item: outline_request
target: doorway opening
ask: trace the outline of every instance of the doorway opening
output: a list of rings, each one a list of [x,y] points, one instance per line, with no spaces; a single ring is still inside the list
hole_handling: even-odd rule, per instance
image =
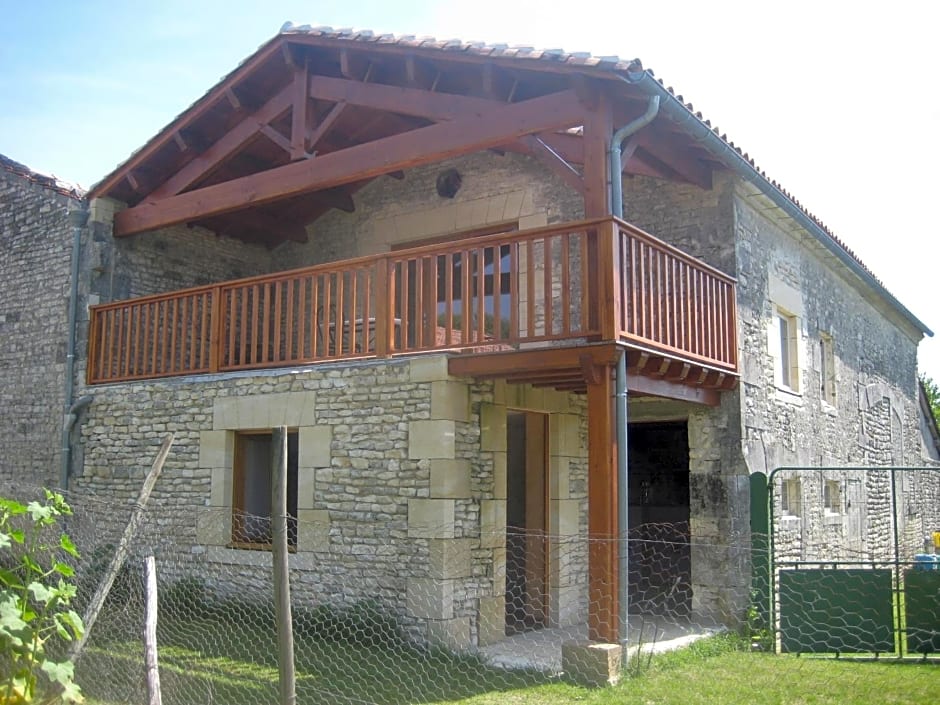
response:
[[[671,616],[685,616],[690,613],[692,597],[690,543],[690,514],[688,425],[686,421],[630,424],[628,429],[629,487],[629,606],[632,613]]]
[[[506,631],[508,635],[546,626],[549,612],[549,600],[548,463],[548,416],[540,413],[517,411],[509,411],[507,417],[507,517],[506,540]]]

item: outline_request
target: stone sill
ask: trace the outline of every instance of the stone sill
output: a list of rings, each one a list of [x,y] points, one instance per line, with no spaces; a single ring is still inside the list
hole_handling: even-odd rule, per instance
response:
[[[775,400],[789,404],[798,406],[802,406],[803,402],[803,397],[801,393],[793,390],[789,387],[775,386]]]
[[[207,559],[211,563],[239,566],[249,566],[270,568],[272,564],[272,557],[270,551],[258,550],[249,550],[219,546],[207,546]],[[300,569],[313,570],[316,566],[315,556],[303,551],[295,553],[290,553],[288,557],[289,567],[293,569]]]
[[[793,515],[782,515],[780,520],[781,522],[781,530],[794,530],[799,528],[801,524],[801,517]]]
[[[844,516],[840,513],[833,512],[829,510],[825,510],[823,517],[823,523],[826,525],[841,525]]]

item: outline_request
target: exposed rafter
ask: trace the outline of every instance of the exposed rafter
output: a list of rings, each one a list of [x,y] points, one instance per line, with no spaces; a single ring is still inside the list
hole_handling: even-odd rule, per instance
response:
[[[145,203],[118,213],[115,218],[115,235],[126,235],[242,209],[247,207],[420,165],[430,163],[514,141],[525,135],[558,129],[581,123],[584,119],[583,108],[572,91],[567,90],[514,104],[496,107],[453,120],[351,147],[310,160],[306,160],[174,196],[156,203]]]
[[[520,140],[532,153],[536,158],[544,164],[554,173],[560,177],[563,181],[580,194],[584,194],[584,184],[581,174],[557,152],[549,146],[538,135],[527,135]]]

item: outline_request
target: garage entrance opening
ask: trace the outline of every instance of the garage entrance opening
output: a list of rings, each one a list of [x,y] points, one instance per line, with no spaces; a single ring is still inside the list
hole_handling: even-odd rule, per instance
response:
[[[692,589],[691,584],[688,426],[686,421],[630,424],[628,429],[630,570],[629,581],[630,609],[631,613],[676,616],[687,616],[691,608]]]

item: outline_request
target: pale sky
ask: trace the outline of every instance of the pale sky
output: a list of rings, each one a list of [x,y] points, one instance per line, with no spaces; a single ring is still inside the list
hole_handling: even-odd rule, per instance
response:
[[[889,3],[792,0],[786,3],[728,0],[697,1],[560,3],[501,0],[384,2],[353,0],[338,2],[160,0],[154,3],[89,0],[0,0],[0,152],[30,167],[88,187],[104,176],[280,29],[284,22],[504,43],[640,59],[754,158],[762,169],[824,221],[927,326],[940,331],[935,274],[938,248],[934,204],[935,166],[940,163],[940,92],[935,77],[940,65],[940,43],[935,38],[940,13],[930,1],[899,0]],[[920,343],[920,370],[940,381],[940,338]]]

